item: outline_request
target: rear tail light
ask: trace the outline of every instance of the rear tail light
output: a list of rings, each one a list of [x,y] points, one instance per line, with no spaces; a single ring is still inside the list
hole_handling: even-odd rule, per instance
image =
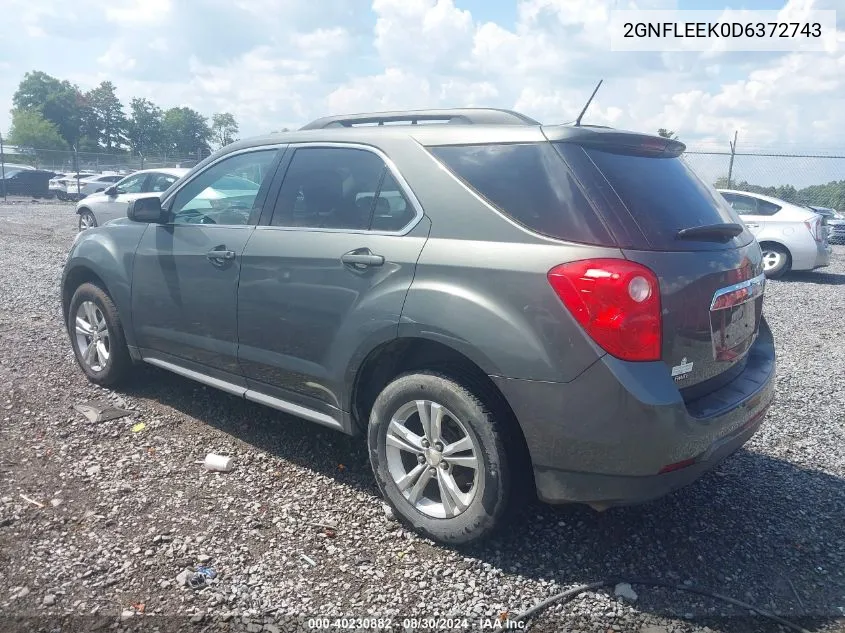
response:
[[[808,229],[816,242],[822,242],[824,237],[823,232],[824,230],[821,223],[819,218],[814,218],[814,219],[803,222]]]
[[[638,361],[655,361],[661,358],[662,325],[659,284],[655,274],[645,266],[623,259],[590,259],[559,265],[548,272],[548,279],[555,292],[572,315],[596,343],[609,353],[623,360]]]

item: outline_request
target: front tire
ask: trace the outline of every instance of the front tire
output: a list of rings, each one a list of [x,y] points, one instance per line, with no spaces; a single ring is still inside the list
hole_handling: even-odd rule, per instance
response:
[[[436,541],[454,545],[466,544],[486,537],[498,526],[510,500],[512,482],[508,454],[500,427],[503,422],[483,393],[477,394],[447,376],[433,372],[421,371],[400,376],[385,387],[373,405],[368,432],[370,459],[378,486],[397,517],[407,526]]]
[[[76,359],[89,381],[99,385],[107,386],[115,384],[124,379],[130,370],[131,362],[120,318],[117,309],[108,293],[98,286],[90,283],[84,283],[77,288],[71,300],[68,315],[68,330]]]
[[[92,212],[86,209],[79,212],[78,227],[80,232],[81,231],[98,226],[96,219]]]
[[[783,276],[791,268],[791,257],[787,249],[777,244],[766,243],[761,245],[763,266],[766,277],[772,279],[777,279]]]

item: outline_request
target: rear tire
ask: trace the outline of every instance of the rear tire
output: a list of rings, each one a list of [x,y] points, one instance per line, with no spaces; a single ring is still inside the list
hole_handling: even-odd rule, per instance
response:
[[[791,257],[789,251],[785,248],[777,244],[769,243],[763,243],[761,247],[763,254],[764,273],[768,279],[777,279],[783,276],[791,267]]]
[[[108,293],[98,286],[90,283],[84,283],[77,288],[71,300],[68,313],[68,331],[77,362],[90,381],[98,385],[109,386],[117,383],[126,377],[132,364],[118,311]]]
[[[416,371],[398,377],[386,386],[374,403],[369,423],[368,440],[370,459],[378,486],[397,517],[403,524],[433,540],[454,545],[467,544],[487,537],[497,528],[510,503],[512,487],[511,467],[503,429],[504,420],[491,405],[492,399],[473,391],[445,375],[429,371]]]

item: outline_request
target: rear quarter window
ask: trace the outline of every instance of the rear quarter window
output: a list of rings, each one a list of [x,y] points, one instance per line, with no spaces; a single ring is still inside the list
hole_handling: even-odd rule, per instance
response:
[[[582,149],[599,170],[631,214],[651,245],[660,248],[676,248],[680,246],[676,236],[680,229],[724,223],[740,223],[738,216],[717,191],[698,177],[681,157],[656,157],[613,152],[591,148]]]
[[[534,232],[560,240],[600,245],[612,245],[613,241],[608,231],[581,191],[574,177],[551,145],[545,142],[520,144],[492,144],[430,147],[432,154],[456,176],[491,205],[513,221]]]

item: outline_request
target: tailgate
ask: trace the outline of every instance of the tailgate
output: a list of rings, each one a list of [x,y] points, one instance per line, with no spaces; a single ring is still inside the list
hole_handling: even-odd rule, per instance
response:
[[[711,251],[705,256],[699,252],[624,251],[626,257],[653,269],[660,281],[663,324],[662,356],[679,388],[699,387],[689,392],[692,398],[718,388],[741,370],[745,357],[758,332],[762,311],[764,284],[760,247],[754,242],[746,246],[729,250]]]

